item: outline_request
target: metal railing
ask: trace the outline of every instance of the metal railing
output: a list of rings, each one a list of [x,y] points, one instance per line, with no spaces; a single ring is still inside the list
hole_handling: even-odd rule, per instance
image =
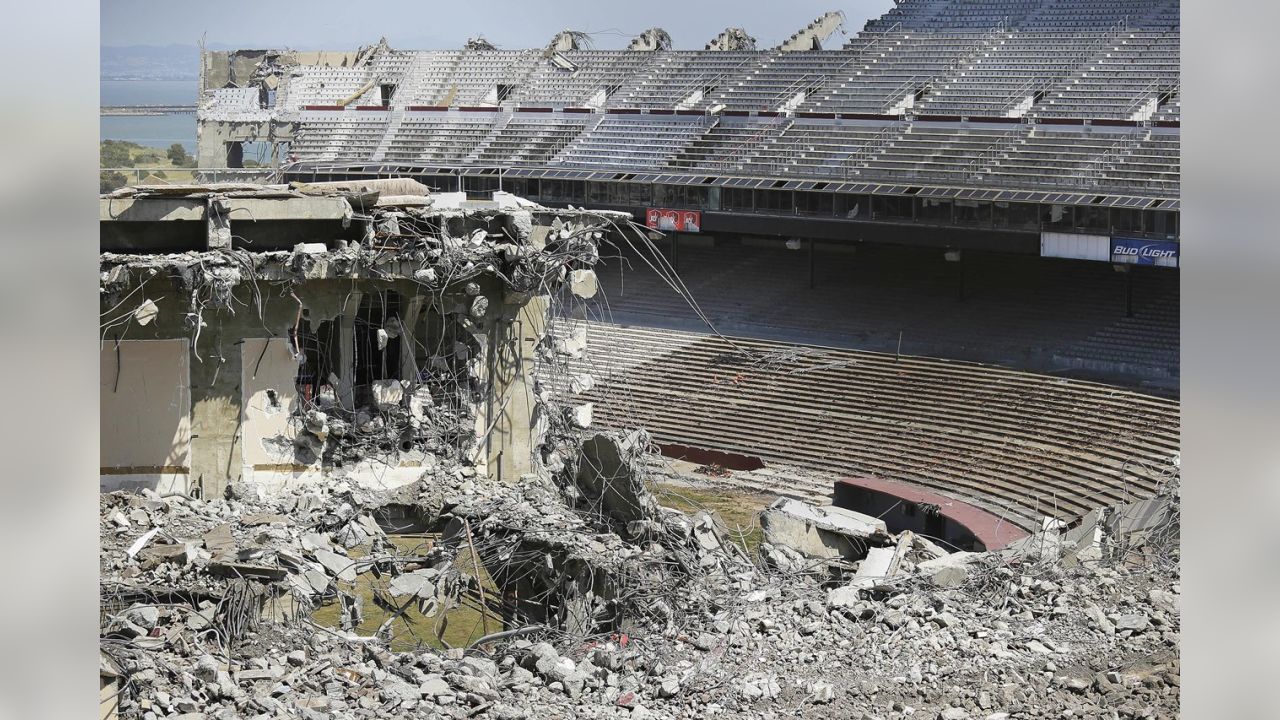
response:
[[[127,185],[142,184],[145,179],[148,184],[168,184],[177,185],[195,183],[234,182],[247,182],[269,184],[281,182],[283,176],[281,168],[185,168],[163,167],[128,167],[126,168],[99,168],[100,177],[113,173],[117,173],[125,177]]]

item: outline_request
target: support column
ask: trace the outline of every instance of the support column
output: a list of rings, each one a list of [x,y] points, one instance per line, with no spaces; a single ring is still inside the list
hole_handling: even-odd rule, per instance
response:
[[[425,299],[422,295],[409,298],[400,317],[401,329],[400,347],[401,351],[400,366],[400,379],[410,380],[416,384],[418,380],[418,369],[416,365],[416,344],[421,340],[417,337],[418,329],[418,322]]]
[[[208,200],[206,212],[207,232],[206,246],[207,250],[226,249],[231,249],[232,243],[232,237],[230,227],[230,202],[224,197],[213,197]]]
[[[493,359],[490,381],[492,399],[486,425],[492,425],[484,451],[490,477],[507,482],[516,482],[520,476],[533,471],[533,451],[541,440],[541,431],[536,425],[537,398],[535,393],[533,371],[537,345],[547,331],[549,296],[536,296],[526,302],[508,302],[504,307],[502,316],[497,322],[493,345],[490,349]]]
[[[337,372],[338,384],[336,391],[340,405],[346,410],[354,410],[354,379],[355,357],[354,328],[356,316],[358,314],[363,293],[358,291],[352,291],[347,298],[348,307],[352,309],[348,312],[344,311],[339,317],[339,356],[340,366]]]

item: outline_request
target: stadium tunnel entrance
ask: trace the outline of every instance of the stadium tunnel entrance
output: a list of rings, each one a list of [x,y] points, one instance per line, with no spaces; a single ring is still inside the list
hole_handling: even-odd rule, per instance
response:
[[[914,486],[870,477],[840,479],[835,484],[833,505],[881,519],[891,533],[910,531],[943,543],[948,550],[981,551],[999,549],[1028,535],[1026,531],[996,514],[970,504]]]

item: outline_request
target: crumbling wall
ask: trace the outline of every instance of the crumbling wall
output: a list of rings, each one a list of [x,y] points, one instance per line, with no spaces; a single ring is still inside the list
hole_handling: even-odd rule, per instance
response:
[[[303,456],[300,464],[296,448],[299,435],[297,425],[289,420],[301,411],[295,380],[299,367],[285,337],[271,338],[245,338],[240,347],[241,371],[243,461],[245,476],[256,479],[255,472],[260,468],[266,472],[276,471],[286,473],[299,471],[319,460],[319,455]]]
[[[513,481],[532,471],[535,451],[540,442],[539,432],[533,421],[536,415],[538,403],[533,370],[539,344],[547,332],[549,300],[546,296],[537,296],[526,302],[519,296],[506,298],[501,308],[500,315],[492,325],[494,336],[490,346],[492,362],[487,365],[492,394],[481,415],[481,424],[487,429],[484,461],[491,475],[500,480]]]
[[[560,284],[585,285],[602,230],[585,222],[564,222],[554,213],[506,196],[482,213],[462,208],[463,199],[450,196],[396,196],[384,207],[376,180],[371,188],[226,189],[208,202],[227,194],[231,203],[254,203],[259,212],[239,213],[210,237],[208,250],[162,255],[103,255],[104,344],[126,331],[134,339],[190,339],[193,397],[192,485],[208,495],[242,479],[277,486],[337,473],[389,488],[411,482],[442,461],[468,461],[484,473],[512,481],[532,471],[544,427],[534,424],[540,398],[532,380],[532,363],[546,345],[548,294]],[[291,251],[249,251],[237,228],[252,229],[262,213],[272,222],[311,226],[319,202],[327,219],[334,213],[322,200],[338,200],[348,207],[338,238],[298,245]],[[176,196],[200,201],[199,188],[158,192],[158,202],[168,207]],[[145,326],[131,317],[143,301],[155,301],[158,312]],[[145,206],[147,193],[121,197]],[[338,224],[330,218],[316,227]]]
[[[292,141],[296,128],[296,122],[272,120],[268,122],[201,119],[197,124],[196,153],[197,167],[203,169],[216,169],[241,166],[231,165],[228,161],[228,144],[250,142],[281,143]],[[288,158],[274,157],[274,161],[278,163]]]
[[[188,360],[189,342],[184,338],[168,340],[125,340],[105,343],[100,350],[100,445],[101,487],[105,490],[146,487],[163,492],[185,492],[191,467],[191,398]]]

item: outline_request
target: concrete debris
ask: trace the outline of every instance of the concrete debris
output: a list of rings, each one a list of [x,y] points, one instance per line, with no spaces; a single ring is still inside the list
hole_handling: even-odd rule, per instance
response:
[[[592,375],[584,373],[575,376],[571,379],[570,384],[571,392],[576,395],[588,392],[595,386],[595,381]]]
[[[579,269],[571,272],[569,278],[569,283],[571,291],[575,296],[585,299],[589,299],[595,296],[598,291],[598,281],[595,272],[589,269]]]
[[[314,557],[330,575],[347,582],[354,582],[357,576],[356,563],[349,557],[328,550],[318,549],[312,552]]]
[[[133,312],[134,320],[141,326],[146,326],[158,315],[159,311],[154,301],[148,298],[141,303]]]
[[[104,648],[125,679],[120,716],[140,719],[203,712],[208,717],[254,717],[274,713],[340,718],[407,717],[698,717],[713,705],[736,717],[789,707],[802,716],[863,717],[1148,717],[1176,715],[1179,679],[1177,567],[1119,562],[1010,562],[1002,552],[936,554],[937,548],[908,533],[882,537],[873,522],[823,519],[871,544],[850,583],[836,584],[824,573],[761,570],[742,559],[708,512],[690,516],[656,506],[640,478],[648,436],[595,433],[576,449],[559,446],[577,473],[571,479],[532,475],[502,485],[455,467],[388,496],[340,481],[256,498],[206,500],[113,493],[102,496]],[[344,592],[338,592],[343,618],[329,630],[296,620],[334,589],[372,572],[391,573],[385,584],[393,606],[424,602],[434,618],[466,590],[472,563],[467,536],[496,584],[515,597],[554,597],[553,607],[528,607],[508,616],[504,627],[526,633],[485,645],[485,653],[431,649],[391,650],[378,637],[356,635],[363,610]],[[426,555],[387,556],[384,536],[371,519],[381,503],[407,503],[448,526]],[[230,564],[279,569],[283,578],[252,577],[251,606],[234,599],[238,580],[214,574],[214,551]],[[133,554],[141,508],[159,537],[178,539],[177,545],[152,543]],[[365,538],[360,560],[334,549],[333,540],[356,530]],[[937,583],[938,573],[960,569],[967,579],[959,584]],[[169,547],[206,553],[186,558],[146,553]],[[236,634],[227,657],[212,631]],[[1176,560],[1176,545],[1146,548]]]
[[[574,427],[581,429],[587,429],[591,424],[593,419],[594,403],[586,403],[572,409],[571,419]]]
[[[320,255],[329,251],[325,243],[319,243],[300,243],[295,246],[292,251],[295,254]]]
[[[871,588],[890,578],[896,569],[896,548],[888,547],[884,548],[869,548],[866,556],[859,565],[851,585],[858,588]]]
[[[978,558],[980,554],[962,551],[921,562],[916,565],[917,572],[928,577],[933,584],[939,587],[955,587],[964,584],[968,576],[968,565]]]
[[[404,388],[400,380],[379,380],[373,382],[371,387],[374,403],[378,410],[386,412],[401,406],[404,396]]]
[[[832,558],[855,559],[865,557],[869,542],[889,537],[883,521],[846,509],[834,507],[818,507],[792,498],[780,498],[762,514],[760,521],[765,540],[771,544],[787,546],[810,558]]]

